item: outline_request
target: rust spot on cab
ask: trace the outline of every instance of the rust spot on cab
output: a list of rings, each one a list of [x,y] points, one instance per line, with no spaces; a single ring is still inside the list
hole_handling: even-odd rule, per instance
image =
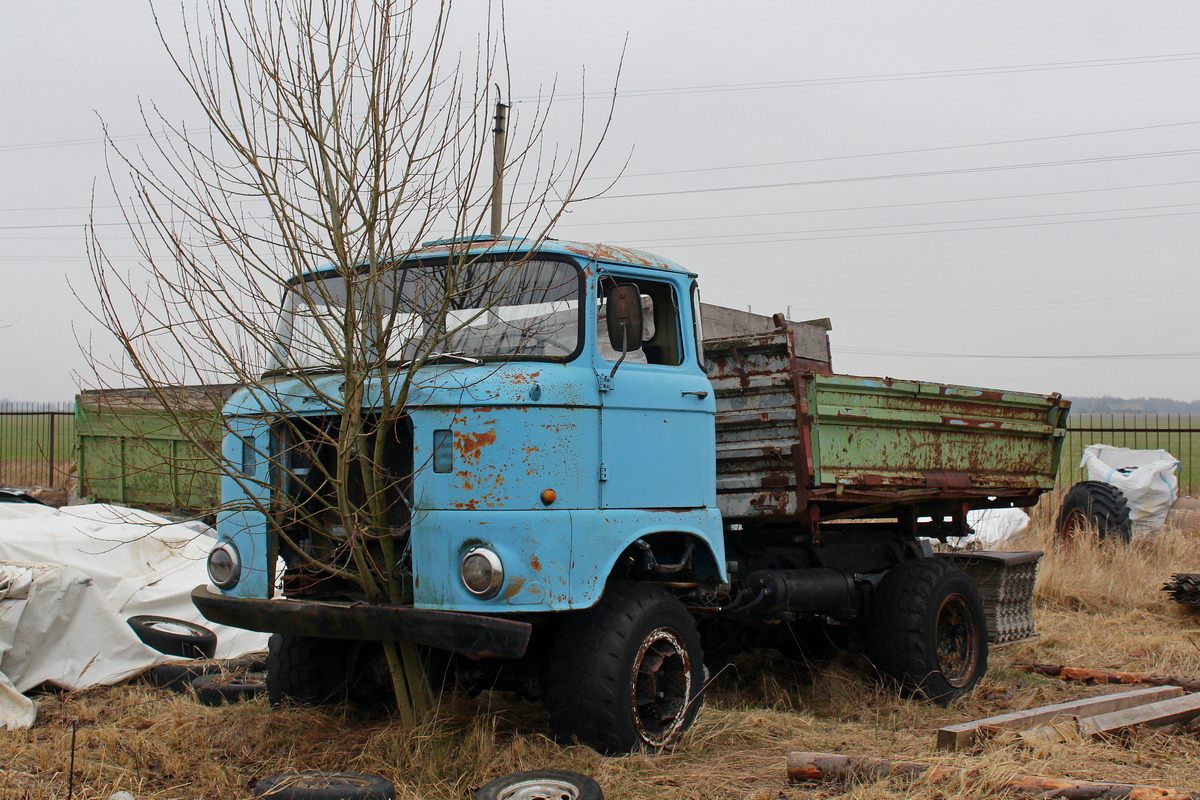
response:
[[[516,578],[510,581],[505,591],[505,599],[510,600],[516,596],[520,592],[524,585],[526,579],[520,578]]]
[[[472,462],[478,464],[482,448],[495,443],[496,435],[494,431],[486,431],[475,434],[463,433],[455,435],[455,447],[465,461]]]
[[[531,556],[530,563],[531,568],[535,571],[540,572],[542,568],[539,559],[535,556]]]

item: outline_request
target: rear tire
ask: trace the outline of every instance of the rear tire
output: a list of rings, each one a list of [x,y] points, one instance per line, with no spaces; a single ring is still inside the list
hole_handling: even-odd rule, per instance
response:
[[[1097,481],[1083,481],[1074,485],[1064,498],[1055,526],[1057,539],[1060,543],[1067,544],[1093,529],[1099,541],[1111,538],[1121,542],[1129,542],[1131,538],[1131,523],[1127,499],[1119,489],[1109,484]]]
[[[566,620],[551,653],[546,702],[555,736],[567,742],[574,738],[606,755],[671,746],[692,723],[701,707],[704,678],[703,653],[694,620],[679,600],[660,587],[642,583],[623,582],[609,584],[598,604]]]
[[[987,668],[988,636],[985,614],[978,590],[969,576],[950,560],[930,556],[903,562],[890,570],[880,584],[874,600],[868,631],[867,653],[881,673],[898,683],[906,695],[919,694],[941,705],[946,705],[971,690],[984,674]]]

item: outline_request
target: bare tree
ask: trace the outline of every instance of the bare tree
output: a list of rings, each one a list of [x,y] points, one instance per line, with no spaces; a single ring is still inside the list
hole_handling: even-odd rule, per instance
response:
[[[146,386],[185,433],[196,429],[176,393],[182,384],[240,383],[269,421],[274,443],[241,437],[250,459],[271,460],[272,470],[249,474],[230,462],[221,467],[224,477],[241,485],[249,507],[217,509],[222,513],[256,511],[285,546],[302,531],[319,531],[321,558],[298,546],[288,548],[303,572],[346,584],[354,595],[373,603],[411,603],[412,587],[406,559],[411,510],[405,488],[426,464],[405,463],[388,450],[429,380],[420,368],[451,357],[470,337],[505,335],[551,341],[562,318],[552,289],[526,298],[535,261],[485,265],[462,241],[487,233],[492,179],[489,90],[507,80],[503,30],[489,10],[471,64],[452,50],[450,3],[426,4],[393,0],[214,0],[201,15],[183,17],[181,37],[156,15],[161,41],[208,125],[198,130],[170,122],[152,106],[142,112],[153,146],[134,153],[109,139],[110,179],[140,258],[137,269],[120,271],[93,224],[88,247],[96,291],[95,316],[120,345],[119,358],[92,360],[98,382]],[[581,115],[575,147],[565,155],[545,142],[550,102],[516,109],[503,172],[524,189],[509,207],[504,233],[536,244],[579,194],[580,182],[606,132],[612,109],[590,138]],[[402,711],[410,722],[427,706],[425,682],[412,647],[385,643],[389,672]],[[396,269],[434,233],[451,239],[438,269]],[[495,308],[514,299],[537,310],[537,324],[516,329]],[[319,414],[298,415],[289,409],[299,391]],[[224,435],[239,434],[226,419]]]

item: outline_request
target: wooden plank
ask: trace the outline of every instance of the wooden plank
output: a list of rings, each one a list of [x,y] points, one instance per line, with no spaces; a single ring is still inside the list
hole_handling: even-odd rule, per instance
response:
[[[1141,725],[1156,727],[1188,720],[1200,715],[1200,693],[1192,693],[1184,696],[1087,717],[1079,718],[1080,731],[1085,735],[1098,738]]]
[[[940,728],[937,732],[937,748],[955,750],[971,746],[981,732],[998,729],[1023,729],[1046,723],[1062,716],[1095,716],[1178,697],[1184,693],[1179,687],[1152,687],[1034,708]]]
[[[979,768],[967,769],[916,762],[889,761],[884,759],[809,752],[790,752],[787,757],[787,775],[790,783],[829,781],[845,781],[856,778],[918,777],[929,784],[962,783],[967,789],[994,782],[994,774]],[[1069,780],[1017,773],[1006,776],[1000,786],[1018,797],[1040,800],[1059,797],[1063,800],[1200,800],[1200,793],[1192,790],[1134,784]]]

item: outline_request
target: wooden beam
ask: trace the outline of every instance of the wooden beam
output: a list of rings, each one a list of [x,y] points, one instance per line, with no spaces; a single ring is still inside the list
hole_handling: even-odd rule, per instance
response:
[[[1171,685],[1180,687],[1188,692],[1200,692],[1200,679],[1189,678],[1149,673],[1125,672],[1103,669],[1090,669],[1048,664],[1015,664],[1015,668],[1031,673],[1060,678],[1061,680],[1108,684],[1145,684],[1159,686]]]
[[[1184,696],[1087,717],[1079,718],[1080,732],[1093,738],[1100,738],[1125,730],[1141,726],[1157,727],[1188,720],[1200,715],[1200,693],[1192,693]]]
[[[937,730],[937,746],[941,749],[955,750],[972,746],[980,735],[1000,729],[1025,729],[1049,722],[1064,716],[1096,716],[1179,697],[1184,690],[1173,686],[1146,688],[1049,705],[944,727]]]
[[[826,781],[844,781],[858,777],[884,778],[894,776],[918,776],[931,783],[961,782],[967,786],[993,782],[994,778],[981,769],[965,769],[914,762],[894,762],[883,759],[808,752],[791,752],[787,758],[787,770],[790,783]],[[1131,784],[1073,781],[1017,773],[1010,776],[999,788],[1010,789],[1016,796],[1031,798],[1062,798],[1066,800],[1200,800],[1200,792],[1187,790]]]

